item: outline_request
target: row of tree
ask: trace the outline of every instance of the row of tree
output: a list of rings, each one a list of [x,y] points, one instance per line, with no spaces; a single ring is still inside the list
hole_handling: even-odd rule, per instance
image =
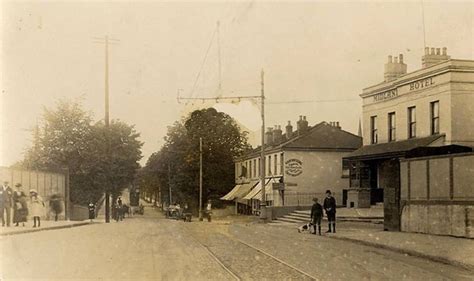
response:
[[[84,110],[79,102],[66,101],[62,100],[53,109],[45,108],[41,119],[33,133],[33,140],[32,145],[25,154],[25,159],[16,165],[28,169],[68,171],[70,176],[70,197],[72,202],[81,205],[86,205],[90,202],[97,202],[107,189],[113,197],[118,196],[122,190],[132,184],[140,167],[138,161],[142,158],[141,153],[142,142],[138,139],[140,135],[132,126],[118,120],[112,120],[108,129],[102,121],[94,122],[91,114]]]
[[[140,172],[139,183],[142,192],[154,195],[155,200],[159,200],[170,203],[169,193],[171,188],[172,203],[186,203],[195,210],[198,206],[199,190],[199,163],[200,156],[199,139],[202,138],[203,148],[203,203],[209,199],[213,201],[214,206],[220,204],[220,200],[215,200],[226,194],[234,185],[234,158],[251,148],[247,139],[247,132],[242,131],[234,119],[225,113],[219,112],[212,108],[193,111],[187,118],[176,122],[168,128],[164,146],[158,151],[152,154],[148,160],[146,165]]]

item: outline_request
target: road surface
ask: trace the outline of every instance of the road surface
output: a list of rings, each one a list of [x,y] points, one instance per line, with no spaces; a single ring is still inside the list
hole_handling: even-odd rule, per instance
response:
[[[409,280],[472,280],[473,273],[460,268],[375,248],[329,238],[297,233],[292,229],[265,225],[240,223],[230,224],[199,222],[185,223],[181,221],[168,220],[148,208],[144,216],[136,216],[118,223],[114,221],[109,224],[96,224],[68,229],[54,230],[0,237],[0,280],[197,280]]]

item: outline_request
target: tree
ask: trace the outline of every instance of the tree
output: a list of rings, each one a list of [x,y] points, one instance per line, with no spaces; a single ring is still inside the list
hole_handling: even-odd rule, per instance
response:
[[[247,132],[243,132],[234,120],[228,115],[211,108],[193,111],[188,118],[169,127],[164,146],[161,150],[150,157],[144,169],[156,176],[155,186],[164,187],[171,183],[173,201],[185,202],[192,206],[197,207],[199,192],[199,138],[203,139],[203,203],[209,199],[218,199],[228,192],[234,186],[234,168],[233,159],[251,147],[247,141]],[[168,164],[171,169],[171,180],[168,184]],[[167,192],[161,193],[167,197]],[[221,202],[214,200],[217,205]],[[148,179],[148,183],[153,182]]]
[[[103,194],[107,187],[113,196],[117,196],[123,188],[132,183],[139,167],[138,161],[142,158],[141,151],[142,143],[138,140],[139,135],[132,126],[113,119],[108,131],[102,122],[92,124],[92,117],[82,109],[81,104],[77,102],[59,101],[55,109],[49,109],[45,108],[42,121],[33,132],[33,144],[26,154],[22,166],[29,169],[60,170],[68,169],[70,177],[70,193],[71,201],[78,204],[86,205],[90,202],[97,202]]]

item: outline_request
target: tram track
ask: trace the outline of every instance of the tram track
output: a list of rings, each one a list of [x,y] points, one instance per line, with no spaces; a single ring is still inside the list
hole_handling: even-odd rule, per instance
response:
[[[305,280],[319,280],[319,279],[304,271],[276,257],[269,253],[264,250],[254,246],[231,235],[222,233],[213,233],[213,236],[217,234],[223,239],[228,239],[237,244],[242,245],[249,250],[262,255],[268,259],[268,260],[278,264],[284,267],[291,272],[293,277],[299,276],[296,278],[292,278],[290,279]],[[190,230],[186,229],[186,231],[192,238],[195,242],[205,249],[208,254],[226,271],[233,280],[244,280],[249,279],[236,272],[238,271],[233,268],[233,264],[219,256],[216,250],[218,246],[212,245],[208,242],[206,243],[202,242],[199,238],[193,235]],[[259,262],[255,263],[254,259],[249,261],[243,261],[246,262],[250,262],[253,264],[248,265],[249,270],[251,267],[254,271],[255,269],[262,265]],[[254,275],[251,279],[255,279]]]

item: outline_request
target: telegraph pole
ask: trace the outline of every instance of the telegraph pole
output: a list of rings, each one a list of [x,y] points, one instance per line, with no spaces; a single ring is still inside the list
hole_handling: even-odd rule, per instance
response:
[[[203,174],[202,167],[202,139],[200,136],[199,140],[200,158],[200,165],[199,184],[199,220],[201,221],[203,220],[202,213],[202,182],[203,184],[202,178]]]
[[[172,203],[172,199],[171,184],[171,170],[170,163],[168,163],[168,177],[169,193],[169,205],[173,204]]]
[[[218,86],[219,94],[220,96],[222,93],[222,84],[221,65],[221,57],[220,38],[220,23],[221,22],[217,21],[217,36],[218,54],[218,66],[219,82]]]
[[[260,179],[262,186],[261,192],[260,213],[260,219],[265,222],[267,218],[266,213],[266,209],[265,176],[265,146],[265,122],[264,105],[265,101],[264,88],[264,72],[262,68],[261,75],[261,116],[262,120],[261,135],[261,151],[260,160],[261,164],[260,169],[261,167]]]
[[[119,40],[109,38],[106,34],[106,36],[98,38],[94,36],[95,43],[104,44],[105,46],[105,90],[105,117],[104,117],[106,132],[106,156],[109,160],[110,147],[109,149],[110,144],[109,137],[110,126],[109,119],[109,57],[108,50],[109,44],[117,44]],[[110,222],[110,188],[109,184],[108,179],[106,179],[105,196],[105,222],[108,223]]]

